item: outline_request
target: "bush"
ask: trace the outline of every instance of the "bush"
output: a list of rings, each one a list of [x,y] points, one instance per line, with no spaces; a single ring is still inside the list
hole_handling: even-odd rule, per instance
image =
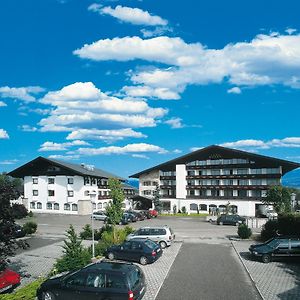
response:
[[[182,213],[185,214],[186,214],[186,207],[184,205],[182,208]]]
[[[86,240],[91,240],[92,238],[92,229],[90,224],[87,224],[83,227],[83,231],[79,234],[81,239]],[[100,229],[101,230],[94,229],[94,240],[100,240],[101,238],[102,230]]]
[[[23,226],[23,230],[24,230],[26,234],[32,234],[36,232],[37,230],[37,223],[30,221],[32,222],[26,222]]]
[[[240,238],[245,239],[249,239],[252,234],[252,232],[250,228],[245,224],[240,224],[238,228],[238,234]]]
[[[14,293],[1,295],[0,298],[2,300],[31,300],[36,298],[36,292],[39,287],[44,280],[45,279],[39,278],[41,279],[36,280],[29,284],[19,289],[15,292]]]
[[[28,216],[29,217],[33,217],[34,215],[32,211],[29,211]]]
[[[28,211],[24,205],[22,204],[18,204],[16,203],[12,205],[12,214],[14,219],[20,219],[24,218],[28,215]]]
[[[261,237],[263,240],[267,240],[273,237],[280,235],[300,235],[300,215],[294,214],[285,214],[287,215],[283,215],[279,216],[277,220],[271,220],[267,221],[263,228],[261,233]]]

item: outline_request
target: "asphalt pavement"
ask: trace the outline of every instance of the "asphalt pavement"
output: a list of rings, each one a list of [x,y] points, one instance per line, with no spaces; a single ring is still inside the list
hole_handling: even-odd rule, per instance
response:
[[[184,243],[182,246],[162,287],[155,300],[168,300],[166,299],[179,300],[183,299],[196,300],[201,299],[218,300],[222,299],[227,300],[250,300],[261,299],[251,280],[238,259],[234,253],[234,250],[230,244],[215,245],[207,244]]]

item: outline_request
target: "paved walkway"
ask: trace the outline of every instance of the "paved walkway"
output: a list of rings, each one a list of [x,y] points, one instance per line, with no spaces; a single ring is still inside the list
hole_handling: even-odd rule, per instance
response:
[[[265,300],[278,300],[276,299],[293,300],[300,299],[300,266],[299,262],[292,261],[272,262],[267,264],[251,259],[248,249],[253,242],[249,241],[237,241],[232,243],[240,255],[243,263],[247,269],[261,294]]]

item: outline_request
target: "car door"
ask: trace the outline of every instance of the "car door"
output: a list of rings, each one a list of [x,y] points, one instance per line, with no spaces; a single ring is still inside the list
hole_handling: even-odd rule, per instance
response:
[[[279,245],[276,248],[273,255],[278,257],[282,257],[289,256],[289,239],[280,239]]]
[[[134,261],[139,261],[140,257],[143,256],[143,247],[141,242],[139,241],[133,241],[135,240],[131,241],[131,249],[129,253],[129,260]]]
[[[231,215],[225,215],[223,223],[225,225],[232,225],[233,223],[233,219]]]
[[[150,232],[149,228],[141,228],[137,231],[136,236],[138,238],[149,238],[150,236]]]
[[[292,256],[292,257],[296,256],[300,257],[300,239],[291,239],[290,242],[290,256]]]
[[[131,256],[131,241],[127,241],[122,244],[121,244],[117,253],[117,257],[120,259],[126,260],[130,260]]]
[[[158,228],[151,228],[150,231],[150,239],[155,242],[159,242],[160,240],[160,229]]]

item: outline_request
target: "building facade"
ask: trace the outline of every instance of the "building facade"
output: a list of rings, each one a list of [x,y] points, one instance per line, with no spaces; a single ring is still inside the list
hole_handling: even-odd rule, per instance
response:
[[[8,175],[24,179],[24,195],[23,202],[29,210],[38,213],[53,213],[83,215],[90,214],[92,210],[104,210],[111,200],[108,182],[108,178],[116,178],[121,180],[125,196],[124,207],[128,209],[132,207],[131,197],[136,194],[136,189],[124,183],[125,179],[119,177],[115,175],[99,169],[84,164],[78,165],[41,157],[39,157],[34,160],[10,172]]]
[[[299,167],[300,164],[288,161],[260,155],[243,151],[212,145],[175,159],[135,174],[130,177],[139,178],[139,192],[141,196],[152,196],[157,184],[160,189],[160,193],[163,204],[163,209],[167,211],[178,211],[185,207],[186,211],[190,213],[200,212],[211,213],[224,211],[228,205],[231,210],[241,215],[248,216],[254,216],[263,199],[266,195],[266,191],[273,185],[280,185],[282,176],[288,172]]]

